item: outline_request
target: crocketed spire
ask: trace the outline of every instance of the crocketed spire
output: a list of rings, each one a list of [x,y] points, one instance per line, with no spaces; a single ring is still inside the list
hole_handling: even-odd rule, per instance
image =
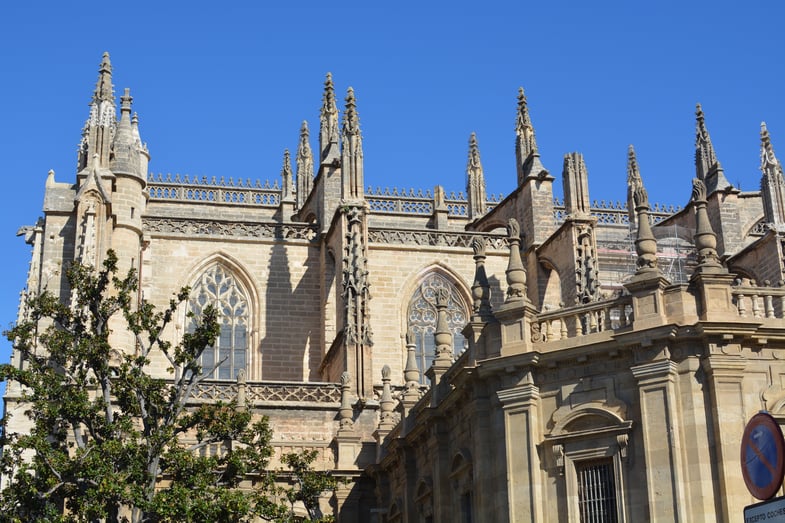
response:
[[[705,118],[700,104],[696,104],[696,134],[695,155],[696,177],[705,183],[708,195],[718,190],[723,190],[731,185],[725,177],[720,163],[717,159],[711,139],[705,123]]]
[[[300,132],[300,137],[296,157],[296,182],[297,189],[296,193],[297,199],[297,208],[301,209],[311,191],[314,177],[314,166],[312,153],[309,138],[309,130],[307,121],[303,121]]]
[[[338,147],[339,140],[338,121],[338,112],[333,85],[332,74],[328,72],[324,84],[324,91],[320,113],[320,132],[319,136],[320,160],[323,162],[337,158],[339,154]]]
[[[523,88],[519,86],[515,129],[516,135],[516,157],[517,163],[518,185],[521,186],[526,178],[533,177],[541,177],[547,175],[548,171],[544,167],[540,161],[535,135],[534,128],[530,116],[526,97]]]
[[[468,158],[466,171],[467,177],[467,183],[466,187],[468,200],[469,214],[469,219],[472,220],[484,214],[486,210],[486,187],[476,135],[473,132],[470,137],[469,144]]]
[[[341,159],[343,187],[342,196],[345,200],[361,200],[364,196],[364,190],[363,185],[364,181],[362,139],[359,122],[359,118],[356,108],[356,101],[353,88],[349,87],[347,92],[345,110],[343,121],[342,136],[343,145]]]
[[[775,155],[766,124],[762,121],[760,134],[761,138],[761,163],[760,168],[762,173],[761,184],[761,190],[764,209],[764,218],[766,222],[778,226],[785,226],[785,182],[782,166]]]
[[[109,52],[104,52],[99,68],[98,79],[89,105],[90,109],[88,118],[82,130],[82,137],[78,149],[77,170],[84,178],[91,168],[107,168],[109,163],[111,146],[114,136],[116,124],[116,110],[112,77],[112,66],[110,61]]]

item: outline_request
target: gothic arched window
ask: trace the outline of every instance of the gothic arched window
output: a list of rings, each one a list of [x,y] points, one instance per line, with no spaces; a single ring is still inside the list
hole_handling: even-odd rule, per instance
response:
[[[189,298],[189,307],[194,316],[189,322],[188,329],[192,330],[195,326],[194,322],[208,305],[216,307],[219,313],[220,333],[214,345],[206,348],[202,356],[202,367],[206,373],[218,365],[211,377],[229,380],[236,379],[240,370],[246,368],[246,358],[249,326],[249,306],[246,294],[233,275],[220,264],[215,264],[206,270],[194,283]]]
[[[461,353],[466,343],[461,331],[465,326],[467,319],[466,307],[455,286],[446,278],[436,273],[430,273],[417,288],[409,304],[407,317],[409,326],[415,335],[417,363],[421,374],[420,383],[425,383],[426,378],[424,373],[431,365],[435,357],[435,346],[434,335],[437,319],[436,296],[438,289],[447,289],[449,296],[447,314],[448,325],[453,335],[453,349],[455,354]]]

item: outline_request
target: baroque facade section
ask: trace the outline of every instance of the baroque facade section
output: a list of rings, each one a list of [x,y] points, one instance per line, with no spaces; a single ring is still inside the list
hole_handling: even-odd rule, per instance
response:
[[[628,149],[627,203],[590,200],[588,167],[578,152],[563,157],[563,201],[554,197],[554,178],[536,144],[533,114],[522,89],[518,92],[515,137],[516,169],[506,175],[512,191],[505,197],[486,194],[477,138],[471,136],[465,180],[452,180],[467,193],[447,193],[442,186],[412,190],[371,188],[365,184],[358,98],[348,89],[341,123],[332,75],[325,80],[317,143],[312,151],[308,122],[300,123],[294,163],[286,151],[280,180],[255,182],[227,172],[198,177],[147,174],[151,153],[140,137],[138,117],[131,117],[130,91],[115,101],[109,57],[104,55],[79,149],[77,171],[65,182],[47,178],[42,219],[19,230],[33,249],[26,293],[35,295],[46,287],[66,302],[71,298],[61,268],[76,259],[96,266],[108,248],[116,250],[124,268],[135,268],[141,277],[139,299],[161,306],[182,286],[192,289],[169,336],[174,342],[189,331],[189,312],[198,315],[208,304],[221,307],[221,335],[203,358],[216,372],[196,390],[194,402],[232,401],[270,418],[277,455],[291,448],[318,449],[320,466],[347,480],[330,502],[340,522],[547,521],[731,521],[753,500],[743,491],[738,447],[746,419],[763,408],[785,424],[785,251],[783,172],[765,125],[761,131],[761,191],[743,193],[727,182],[700,106],[696,114],[695,179],[672,180],[689,202],[684,209],[649,202],[645,189],[646,169]],[[25,430],[23,392],[10,383],[5,398],[9,432]],[[120,350],[133,351],[133,338],[118,329],[113,341]],[[152,360],[155,375],[167,378],[166,360]],[[24,365],[15,352],[11,363]]]

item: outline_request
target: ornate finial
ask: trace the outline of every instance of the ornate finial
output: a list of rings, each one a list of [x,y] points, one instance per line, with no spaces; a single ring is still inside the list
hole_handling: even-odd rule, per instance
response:
[[[92,101],[93,103],[97,103],[101,101],[108,101],[114,105],[114,97],[112,79],[112,68],[109,53],[104,51],[101,63],[99,67],[99,74]]]
[[[130,94],[130,88],[125,88],[123,96],[121,96],[121,115],[123,115],[127,112],[130,118],[130,116],[133,99]]]
[[[339,140],[338,119],[338,111],[335,96],[332,75],[328,71],[324,85],[323,103],[320,112],[320,133],[319,137],[320,153],[320,159],[324,161],[329,155],[338,155],[337,146]],[[335,148],[330,146],[335,144]]]
[[[641,178],[635,151],[633,145],[629,145],[628,151],[627,174],[627,207],[629,220],[630,224],[636,224],[637,216],[635,209],[636,205],[634,201],[634,193],[636,188],[642,184]]]
[[[394,401],[392,397],[390,380],[391,370],[388,365],[384,365],[382,369],[382,380],[383,386],[380,401],[380,416],[379,429],[386,430],[390,430],[395,426],[394,409]]]
[[[641,182],[641,178],[638,164],[636,154],[634,148],[631,143],[628,148],[627,178],[628,185],[633,186],[638,186]]]
[[[347,91],[347,95],[345,99],[346,105],[343,122],[343,132],[344,136],[349,135],[355,135],[360,133],[359,122],[359,118],[356,109],[356,101],[353,88],[349,87]]]
[[[705,183],[699,178],[694,178],[692,184],[693,186],[691,199],[696,203],[701,202],[705,203],[707,195],[706,192],[707,192]]]
[[[290,156],[289,150],[285,148],[281,173],[282,183],[282,191],[281,200],[291,200],[293,196],[293,179]]]
[[[467,167],[467,173],[482,167],[481,166],[479,151],[476,133],[472,132],[470,136],[469,145],[469,149]]]
[[[696,221],[696,232],[694,236],[695,245],[698,252],[698,265],[696,272],[718,272],[722,269],[716,249],[717,242],[715,234],[712,229],[706,208],[706,203],[707,191],[706,184],[701,180],[696,177],[693,181],[692,199],[695,207]]]
[[[339,409],[339,432],[353,431],[354,426],[353,417],[353,410],[350,397],[351,380],[349,372],[345,371],[340,375],[341,389],[341,403]]]
[[[359,118],[356,108],[356,102],[353,89],[349,87],[347,92],[345,113],[344,113],[342,134],[343,146],[341,153],[341,166],[342,192],[341,197],[346,201],[356,201],[364,199],[364,183],[362,137],[360,131]]]
[[[472,220],[484,214],[486,210],[486,187],[476,135],[474,132],[470,134],[468,158],[466,171],[467,175],[466,187],[469,211],[469,219]]]
[[[761,163],[760,168],[762,172],[761,185],[761,190],[764,209],[764,218],[766,223],[775,224],[775,228],[781,229],[785,223],[785,177],[782,166],[776,157],[765,122],[761,122]]]
[[[641,184],[635,188],[634,195],[634,200],[636,208],[645,207],[648,211],[649,207],[647,192],[644,186]]]
[[[638,229],[635,243],[637,256],[637,269],[636,274],[640,275],[641,273],[657,272],[657,264],[656,251],[657,247],[656,240],[652,232],[649,220],[649,205],[647,193],[641,179],[635,188],[633,197],[637,214]]]
[[[507,225],[508,239],[510,251],[506,276],[508,286],[506,301],[524,300],[526,291],[526,274],[523,265],[520,253],[520,226],[518,222],[515,218],[510,218]]]
[[[406,388],[404,394],[404,400],[412,402],[419,400],[419,389],[420,371],[417,364],[416,351],[416,337],[413,329],[408,328],[405,336],[406,340],[407,357],[404,372],[404,377],[406,384]]]
[[[314,177],[314,168],[313,157],[310,145],[308,123],[304,120],[301,125],[300,134],[296,158],[296,169],[297,189],[296,193],[297,199],[297,208],[301,209],[311,191]]]
[[[486,241],[484,237],[477,237],[472,242],[472,248],[474,252],[475,268],[475,275],[471,290],[473,301],[473,311],[475,315],[481,319],[485,320],[489,319],[491,315],[490,298],[490,288],[485,269],[486,249]]]
[[[771,168],[782,170],[781,166],[775,155],[768,130],[765,122],[761,122],[761,129],[760,133],[761,141],[761,164],[760,169],[765,174]]]
[[[519,87],[518,96],[518,108],[516,118],[516,145],[520,152],[521,160],[525,161],[530,155],[538,153],[534,130],[529,113],[527,101],[523,87]]]
[[[515,218],[509,218],[506,228],[507,230],[508,238],[510,241],[514,240],[520,240],[520,226],[518,222]]]
[[[480,257],[484,259],[486,255],[486,241],[484,237],[479,237],[472,240],[471,246],[473,250],[475,258]]]
[[[452,361],[453,338],[452,333],[449,328],[447,317],[447,309],[449,301],[449,292],[444,288],[440,288],[436,290],[435,301],[437,312],[437,321],[434,334],[436,349],[436,361],[443,363],[448,363]]]

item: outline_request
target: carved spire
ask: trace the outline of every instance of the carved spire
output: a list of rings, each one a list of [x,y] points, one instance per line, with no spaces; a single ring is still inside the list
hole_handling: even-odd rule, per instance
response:
[[[144,176],[140,171],[140,157],[139,159],[140,146],[137,142],[131,122],[132,98],[130,94],[130,89],[126,88],[121,99],[121,115],[120,120],[117,125],[115,135],[112,144],[110,160],[110,168],[115,173],[132,174],[138,176]]]
[[[339,150],[338,112],[331,73],[328,72],[324,84],[324,91],[322,105],[320,113],[320,132],[319,136],[320,160],[324,163],[328,163],[338,158]]]
[[[762,172],[761,187],[766,222],[777,225],[785,225],[785,179],[782,166],[775,155],[766,124],[762,121],[760,134],[761,138],[761,163],[760,168]]]
[[[477,318],[486,321],[491,318],[490,295],[490,286],[487,277],[485,268],[486,250],[486,240],[482,237],[477,237],[472,242],[472,248],[474,252],[475,268],[475,274],[472,286],[473,308],[473,315]]]
[[[472,220],[482,215],[486,212],[486,186],[480,158],[480,154],[475,132],[470,135],[468,158],[466,171],[467,177],[467,183],[466,187],[467,193],[469,212],[469,219]]]
[[[506,302],[525,299],[526,289],[526,274],[523,265],[520,253],[520,226],[516,219],[510,218],[507,225],[508,239],[510,251],[508,266],[506,273],[506,278],[508,286]]]
[[[633,145],[629,145],[628,151],[627,174],[627,203],[628,215],[630,224],[636,224],[636,206],[634,198],[634,194],[637,187],[642,186],[642,182],[635,151]]]
[[[359,122],[359,118],[356,108],[356,102],[353,89],[348,87],[342,132],[343,147],[342,152],[342,175],[343,185],[342,196],[344,200],[362,200],[364,196],[364,183],[363,160],[362,139]]]
[[[563,169],[563,185],[565,212],[569,217],[586,217],[590,215],[590,208],[588,188],[588,174],[582,154],[576,152],[565,155]]]
[[[705,183],[708,196],[717,190],[723,190],[731,185],[725,177],[720,163],[717,159],[711,139],[705,124],[705,120],[701,105],[697,103],[696,108],[696,138],[695,153],[696,177]]]
[[[110,150],[114,135],[116,123],[116,110],[112,77],[112,69],[109,54],[104,52],[100,66],[97,83],[89,105],[90,109],[89,116],[82,130],[82,136],[78,150],[77,171],[85,177],[91,168],[108,167],[110,156]]]
[[[284,153],[281,175],[282,181],[282,193],[281,197],[282,201],[290,201],[294,199],[293,188],[293,177],[289,150],[285,148]]]
[[[297,151],[296,160],[296,169],[297,189],[296,193],[297,199],[297,209],[302,208],[312,189],[314,174],[314,168],[313,157],[310,145],[309,136],[309,131],[307,121],[303,121],[300,132],[300,138]]]
[[[706,208],[707,189],[705,183],[696,177],[693,182],[692,200],[695,206],[696,222],[696,232],[694,236],[695,247],[698,252],[698,265],[695,272],[720,272],[722,268],[716,251],[717,241],[716,236],[712,229]]]
[[[522,87],[519,87],[515,129],[516,135],[516,155],[517,163],[518,185],[521,186],[526,178],[531,177],[541,177],[548,174],[547,170],[543,167],[539,159],[538,147],[536,141],[534,128],[529,114],[527,100]]]

